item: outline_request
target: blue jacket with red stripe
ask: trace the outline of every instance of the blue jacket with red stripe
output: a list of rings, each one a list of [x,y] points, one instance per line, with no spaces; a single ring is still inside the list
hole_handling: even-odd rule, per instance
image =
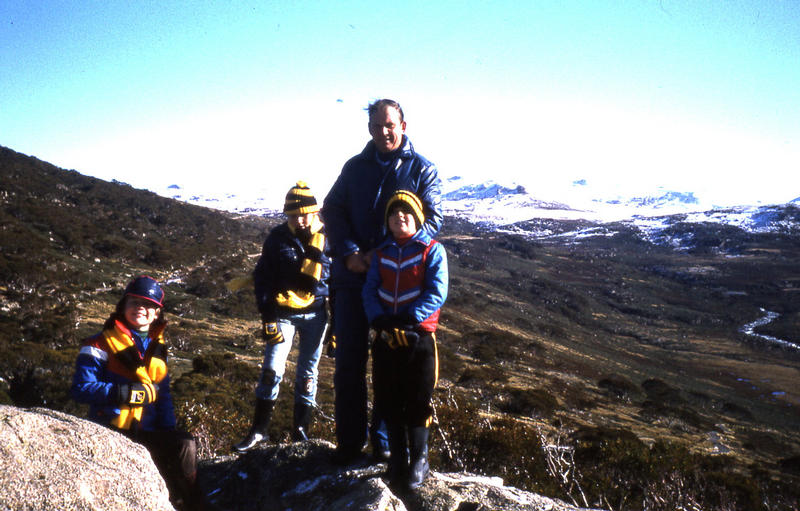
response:
[[[120,406],[117,400],[118,385],[139,382],[137,378],[118,361],[111,351],[102,332],[84,340],[76,361],[76,367],[70,394],[77,402],[89,404],[89,418],[108,427],[120,412]],[[174,429],[176,425],[173,402],[170,390],[170,379],[168,374],[157,386],[157,398],[155,402],[145,406],[138,428],[145,430],[157,430]],[[130,334],[135,343],[141,357],[144,354],[150,342],[156,342],[147,337],[139,336],[137,332],[130,330]]]
[[[446,300],[448,287],[448,272],[446,254],[444,246],[434,240],[423,230],[419,229],[412,238],[401,246],[391,237],[378,247],[373,257],[362,292],[364,307],[369,323],[381,315],[399,315],[410,316],[422,331],[435,332],[441,307]]]

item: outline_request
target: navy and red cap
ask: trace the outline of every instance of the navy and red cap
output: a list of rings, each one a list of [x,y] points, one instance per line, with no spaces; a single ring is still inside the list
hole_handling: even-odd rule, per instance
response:
[[[123,297],[132,296],[150,301],[156,304],[159,308],[163,307],[163,303],[165,294],[156,280],[146,275],[142,275],[131,281],[126,288]]]

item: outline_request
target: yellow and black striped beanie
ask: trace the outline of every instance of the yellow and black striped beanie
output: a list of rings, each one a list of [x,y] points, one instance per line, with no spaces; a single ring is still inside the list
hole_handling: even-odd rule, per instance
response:
[[[288,215],[302,215],[319,212],[320,208],[313,194],[307,184],[303,181],[298,181],[295,186],[290,189],[286,196],[283,212]]]
[[[412,192],[405,190],[399,190],[390,197],[387,203],[385,211],[385,223],[388,229],[388,219],[390,213],[394,207],[401,203],[409,207],[413,214],[417,223],[417,229],[421,228],[425,220],[423,209],[423,206],[419,198]]]

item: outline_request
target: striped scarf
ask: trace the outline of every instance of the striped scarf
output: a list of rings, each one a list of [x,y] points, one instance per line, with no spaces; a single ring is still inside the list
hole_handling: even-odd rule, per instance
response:
[[[322,230],[323,224],[316,214],[309,229],[311,235],[304,242],[304,253],[305,257],[301,263],[300,275],[298,289],[286,290],[277,294],[276,301],[279,306],[295,309],[302,309],[311,305],[315,298],[314,291],[322,276],[323,267],[322,262],[323,251],[325,247],[326,237]]]
[[[143,384],[159,383],[164,379],[167,373],[167,348],[163,336],[164,324],[150,332],[151,341],[143,357],[139,352],[129,330],[119,320],[115,320],[113,326],[104,330],[103,334],[113,356]],[[139,422],[142,416],[143,406],[130,406],[122,404],[120,408],[120,414],[112,421],[112,425],[120,429],[129,430],[134,421]]]

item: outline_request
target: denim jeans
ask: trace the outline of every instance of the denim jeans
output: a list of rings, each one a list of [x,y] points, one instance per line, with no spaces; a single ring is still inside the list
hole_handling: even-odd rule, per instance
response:
[[[277,321],[285,342],[276,344],[267,344],[265,348],[261,377],[256,390],[256,398],[275,401],[278,397],[280,383],[284,375],[286,363],[296,332],[298,333],[298,355],[295,379],[295,402],[314,406],[317,391],[318,365],[322,350],[322,343],[327,325],[327,315],[324,308],[313,312],[292,315]]]

